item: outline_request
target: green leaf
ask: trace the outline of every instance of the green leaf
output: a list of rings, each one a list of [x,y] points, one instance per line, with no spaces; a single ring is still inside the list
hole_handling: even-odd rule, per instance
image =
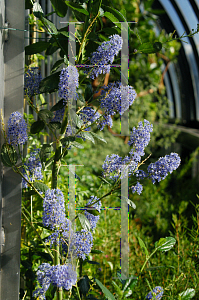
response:
[[[53,118],[53,112],[48,110],[49,109],[43,109],[44,110],[40,110],[38,113],[39,118],[40,118],[46,121],[48,118]]]
[[[75,10],[88,16],[89,14],[87,10],[86,10],[80,5],[79,4],[67,1],[65,1],[66,5],[70,7],[73,11]]]
[[[81,128],[84,124],[80,117],[76,114],[76,126],[79,128]]]
[[[64,107],[65,107],[63,100],[62,98],[60,101],[53,106],[52,107],[50,110],[51,112],[59,110],[63,108]]]
[[[86,87],[84,95],[85,101],[89,103],[90,102],[93,100],[93,92],[91,83],[88,83]]]
[[[61,123],[59,122],[51,122],[50,121],[49,126],[52,130],[56,130],[61,128]]]
[[[53,261],[51,255],[49,253],[41,252],[43,251],[39,251],[35,253],[34,254],[39,256],[44,259],[48,261]]]
[[[46,300],[54,299],[54,296],[56,292],[57,288],[57,287],[51,284],[50,283],[50,287],[48,289],[45,294],[46,298]]]
[[[57,35],[58,33],[57,29],[54,24],[54,23],[50,21],[44,17],[42,15],[41,19],[42,23],[46,26],[44,27],[47,27],[49,31],[49,33]]]
[[[73,12],[75,16],[76,19],[81,22],[85,22],[86,16],[86,15],[76,10],[73,10]]]
[[[65,17],[68,8],[65,2],[61,0],[51,0],[52,5],[58,16],[63,17]]]
[[[88,132],[84,131],[85,132],[81,132],[82,137],[86,139],[91,141],[91,142],[95,144],[95,141],[92,135]]]
[[[64,145],[69,144],[69,142],[74,142],[76,138],[75,136],[68,136],[70,137],[65,137],[60,140],[63,146]]]
[[[107,34],[108,35],[118,34],[118,30],[116,28],[112,27],[111,28],[107,27],[108,28],[103,28],[103,32]]]
[[[33,8],[33,4],[32,4],[31,0],[25,0],[25,9],[32,9]]]
[[[105,12],[104,15],[106,17],[114,23],[120,22],[119,21],[113,14],[109,12]]]
[[[60,78],[59,77],[61,73],[61,71],[57,72],[52,74],[53,75],[48,76],[41,81],[40,84],[40,93],[51,93],[58,89],[59,81]]]
[[[95,280],[98,285],[99,286],[106,297],[107,298],[109,299],[107,300],[115,300],[115,298],[113,294],[102,284],[99,280],[95,278]]]
[[[47,158],[49,158],[49,156],[50,156],[53,149],[53,147],[49,144],[43,144],[40,151],[40,156],[41,162],[46,162]]]
[[[40,133],[38,132],[42,131],[45,126],[45,123],[41,120],[39,120],[35,122],[31,125],[30,132],[33,134]]]
[[[162,48],[162,43],[160,42],[155,42],[153,45],[154,49],[158,50],[156,51],[159,52]]]
[[[139,244],[142,250],[144,250],[146,256],[150,256],[149,255],[148,251],[143,241],[140,237],[137,237],[138,239]]]
[[[115,281],[112,280],[112,285],[113,285],[116,292],[120,299],[122,298],[123,294],[123,292],[120,288]]]
[[[82,149],[85,147],[81,144],[75,141],[71,143],[73,144],[72,145],[77,148]]]
[[[88,292],[90,288],[89,279],[87,275],[84,275],[84,278],[80,279],[80,281],[78,283],[79,288],[81,295],[82,293],[85,297]]]
[[[83,96],[79,93],[78,94],[78,101],[79,101],[84,104],[85,104],[85,100]]]
[[[91,253],[95,254],[99,254],[104,253],[104,252],[100,250],[93,249],[92,248]]]
[[[127,22],[127,21],[123,15],[122,14],[122,13],[115,9],[115,8],[104,5],[102,5],[103,10],[107,12],[110,12],[113,16],[114,14],[114,16],[118,21]]]
[[[195,295],[195,290],[190,288],[185,291],[179,294],[179,300],[187,300],[192,299]]]
[[[44,13],[40,4],[36,2],[33,4],[33,12],[34,16],[38,17],[36,18],[41,18],[44,14]]]
[[[39,53],[47,49],[49,45],[49,42],[39,41],[41,42],[37,42],[32,44],[25,47],[25,55],[30,55],[34,54]]]
[[[13,166],[17,163],[18,157],[17,153],[15,149],[12,145],[4,143],[2,146],[1,151],[1,159],[3,164],[8,167],[12,167]]]
[[[162,48],[162,43],[158,42],[153,43],[153,44],[149,42],[145,43],[143,43],[139,46],[137,50],[139,51],[137,52],[149,54],[154,53],[155,53],[159,52]]]
[[[133,288],[133,287],[137,285],[138,281],[138,277],[132,276],[131,277],[127,279],[123,290],[124,292],[129,286],[132,290]]]
[[[46,51],[46,55],[51,55],[59,49],[59,47],[56,42],[54,43],[49,45]]]
[[[102,1],[103,0],[94,0],[92,6],[92,12],[95,17],[97,15],[101,5]]]
[[[127,203],[128,204],[135,209],[136,209],[136,207],[135,203],[126,197],[122,196],[121,195],[121,199],[125,200]],[[120,197],[119,196],[119,198],[120,198]]]
[[[126,12],[125,8],[122,8],[120,11],[120,12],[124,17],[126,20]]]
[[[87,231],[89,231],[91,228],[90,222],[88,220],[85,215],[78,213],[80,214],[77,214],[82,227],[84,229]]]
[[[104,177],[100,176],[97,177],[99,178],[106,183],[110,185],[111,185],[111,183],[107,181]]]
[[[93,132],[90,133],[96,138],[104,142],[105,143],[107,143],[105,139],[99,135]]]
[[[51,70],[51,73],[55,72],[64,62],[64,59],[61,59],[57,61],[56,62],[53,66]]]
[[[46,184],[38,182],[34,182],[33,185],[37,190],[44,193],[45,195],[45,193],[49,188]]]
[[[173,237],[165,237],[167,238],[162,238],[157,242],[155,243],[155,247],[158,248],[159,251],[163,251],[164,252],[168,251],[175,245],[176,241]]]

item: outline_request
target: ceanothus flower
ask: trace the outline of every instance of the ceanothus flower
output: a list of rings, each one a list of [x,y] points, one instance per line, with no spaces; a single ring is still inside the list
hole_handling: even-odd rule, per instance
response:
[[[92,233],[83,229],[81,231],[77,231],[75,234],[75,238],[73,242],[74,244],[74,254],[78,255],[76,256],[83,259],[84,261],[86,257],[91,251],[91,249],[93,245],[93,238]]]
[[[40,93],[39,88],[40,83],[42,79],[42,77],[41,75],[38,67],[35,67],[28,69],[24,76],[24,92],[26,96],[27,94],[29,98],[35,94],[39,94]]]
[[[57,287],[61,287],[65,289],[65,290],[69,290],[73,288],[71,287],[76,284],[77,280],[77,274],[74,267],[69,263],[68,264],[51,266],[47,263],[42,263],[38,268],[37,275],[37,279],[41,287],[36,289],[33,294],[34,297],[44,300],[46,299],[45,294],[51,284],[52,284]]]
[[[160,300],[162,298],[164,291],[162,287],[158,286],[157,286],[151,291],[153,292],[149,292],[146,297],[146,299],[151,300],[151,299],[155,299]]]
[[[109,178],[112,179],[117,180],[119,178],[121,169],[122,161],[122,157],[116,154],[109,155],[107,155],[105,160],[102,166],[103,170],[103,175],[104,177],[109,175]]]
[[[142,193],[143,187],[138,181],[136,184],[136,185],[131,187],[132,191],[132,193],[138,192],[136,193],[140,195]]]
[[[110,129],[113,125],[113,122],[111,116],[107,114],[103,114],[103,118],[101,118],[101,121],[100,119],[98,123],[97,121],[97,126],[100,130],[101,131],[103,130],[106,125],[110,127]]]
[[[91,64],[97,66],[94,66],[90,74],[90,79],[94,79],[99,76],[98,75],[104,73],[102,74],[109,73],[110,71],[110,64],[112,64],[114,59],[115,55],[117,55],[122,48],[123,40],[119,35],[115,34],[111,36],[109,36],[109,39],[111,40],[103,42],[97,49],[96,52],[93,52],[90,61]]]
[[[88,126],[90,122],[91,124],[93,123],[100,118],[101,115],[92,108],[90,107],[85,107],[81,110],[80,114],[80,118],[86,126]],[[88,131],[92,128],[90,127],[88,127],[84,130]]]
[[[100,105],[101,107],[106,113],[107,114],[111,116],[117,113],[118,111],[121,116],[133,103],[136,97],[136,93],[132,86],[125,86],[120,82],[116,82],[114,83],[109,83],[108,86],[103,86],[100,99]]]
[[[65,288],[63,289],[68,290],[72,289],[72,286],[76,284],[77,280],[77,274],[74,267],[73,268],[72,264],[68,263],[68,264],[52,266],[51,269],[51,281],[54,286]]]
[[[40,160],[39,155],[40,149],[35,149],[30,153],[30,157],[28,159],[28,163],[24,163],[25,169],[23,167],[22,172],[22,173],[26,179],[30,181],[30,182],[34,182],[35,179],[40,180],[44,179],[43,178],[43,175],[41,171],[42,169],[41,161]],[[24,178],[22,178],[22,187],[27,189],[28,185]]]
[[[19,145],[26,144],[24,143],[28,140],[27,131],[27,125],[21,113],[17,111],[16,111],[12,113],[11,114],[9,118],[7,126],[8,126],[8,131],[7,135],[8,141],[11,145]]]
[[[70,220],[66,218],[64,223],[61,223],[58,229],[57,229],[47,237],[45,241],[46,243],[50,242],[50,247],[54,246],[52,245],[54,244],[58,245],[62,244],[63,246],[68,244],[72,246],[72,241],[74,238],[74,234],[75,234],[72,228],[72,224]],[[64,252],[68,252],[68,248],[64,248]],[[70,251],[72,251],[72,248],[70,248]]]
[[[153,126],[149,121],[145,120],[144,121],[144,127],[142,121],[140,121],[137,128],[134,127],[130,137],[130,139],[128,143],[131,147],[131,144],[133,147],[131,151],[129,152],[132,156],[135,152],[139,155],[143,157],[145,153],[144,152],[145,147],[149,144],[150,138],[150,134],[153,130]]]
[[[74,66],[69,65],[67,68],[63,68],[60,75],[59,90],[59,97],[63,98],[65,101],[65,103],[68,103],[68,100],[74,99],[76,100],[78,96],[76,89],[79,85],[79,74],[77,68]]]
[[[99,216],[96,216],[91,213],[89,213],[89,207],[90,209],[91,207],[90,208],[89,206],[88,211],[85,211],[84,213],[86,217],[89,220],[91,227],[92,232],[96,227],[97,223],[99,219]],[[89,200],[85,206],[90,205],[95,202],[95,201],[99,199],[95,196],[91,196]],[[91,208],[95,208],[100,214],[101,205],[101,201],[99,201],[99,202],[91,206],[93,207]]]
[[[158,182],[166,178],[166,176],[170,173],[171,173],[178,168],[181,162],[181,160],[178,154],[176,153],[172,153],[169,155],[164,156],[166,157],[160,157],[159,160],[154,163],[151,163],[148,167],[148,177],[152,179],[153,185],[157,179]]]
[[[42,263],[38,268],[37,275],[37,279],[41,287],[42,288],[37,288],[33,293],[33,297],[38,298],[42,300],[46,300],[45,294],[49,287],[51,282],[51,267],[49,263]]]
[[[65,210],[65,206],[64,197],[62,191],[59,189],[48,189],[45,194],[44,200],[43,203],[43,222],[44,226],[49,227],[54,230],[59,229],[60,225],[66,221]]]

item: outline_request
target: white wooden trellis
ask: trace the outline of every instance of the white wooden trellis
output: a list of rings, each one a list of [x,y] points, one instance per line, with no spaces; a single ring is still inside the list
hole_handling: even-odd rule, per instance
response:
[[[23,112],[23,93],[24,71],[24,24],[25,12],[24,1],[22,0],[15,1],[15,0],[6,1],[2,0],[0,3],[0,27],[3,28],[7,25],[11,28],[17,28],[21,30],[9,30],[7,38],[5,29],[0,30],[0,73],[1,77],[0,84],[0,108],[2,108],[5,123],[7,123],[9,117],[12,112],[15,111]],[[20,262],[21,216],[21,178],[17,174],[13,172],[12,168],[4,167],[1,164],[0,189],[0,213],[1,217],[0,219],[1,233],[1,248],[0,265],[1,269],[0,276],[0,300],[15,300],[19,299]],[[1,135],[1,146],[3,142],[2,132]]]

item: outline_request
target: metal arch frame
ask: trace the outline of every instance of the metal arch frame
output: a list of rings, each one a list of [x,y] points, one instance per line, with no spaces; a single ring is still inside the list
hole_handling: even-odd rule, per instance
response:
[[[197,68],[197,64],[196,59],[194,55],[193,50],[190,43],[188,38],[183,39],[188,42],[188,45],[184,43],[182,43],[183,48],[187,58],[191,75],[194,94],[195,100],[194,98],[195,104],[196,116],[196,120],[199,121],[199,83],[198,85],[199,79],[199,72]],[[177,32],[179,36],[180,35],[185,31],[185,29],[180,20],[180,18],[174,8],[172,4],[169,0],[159,0],[164,9]],[[192,7],[190,7],[190,3],[186,2],[189,6],[189,11],[193,11]],[[173,1],[176,5],[180,5],[178,0]],[[193,113],[190,114],[192,114],[191,118],[193,121]],[[183,16],[185,13],[184,8],[183,10]],[[194,41],[198,42],[197,40]],[[172,18],[170,17],[173,16]]]

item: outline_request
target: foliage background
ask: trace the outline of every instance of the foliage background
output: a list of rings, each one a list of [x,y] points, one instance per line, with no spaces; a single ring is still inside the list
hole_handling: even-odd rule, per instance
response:
[[[148,267],[159,266],[159,269],[149,269],[143,274],[142,279],[137,286],[132,299],[144,299],[148,289],[145,279],[151,280],[153,286],[162,285],[165,290],[165,298],[174,300],[176,295],[186,288],[196,288],[195,300],[199,297],[198,279],[199,247],[198,249],[199,217],[197,205],[198,201],[196,194],[198,182],[197,178],[192,178],[192,164],[198,153],[198,149],[191,155],[182,157],[182,165],[180,169],[160,183],[155,185],[147,181],[144,185],[144,189],[141,195],[133,195],[129,191],[129,197],[136,205],[136,210],[130,208],[129,214],[130,274],[137,275],[145,259],[137,239],[137,235],[143,239],[150,252],[153,248],[155,241],[162,237],[172,235],[178,240],[175,249],[164,255],[159,254],[154,257]],[[149,159],[155,161],[158,157],[172,151],[180,153],[183,149],[177,141],[178,131],[174,126],[166,127],[165,125],[169,120],[169,104],[165,94],[165,89],[162,79],[162,72],[163,60],[176,61],[180,46],[180,42],[173,41],[158,54],[140,54],[130,53],[129,78],[129,84],[134,87],[138,95],[129,113],[129,123],[131,128],[145,118],[154,124],[154,130],[150,144],[147,149],[147,154],[153,153],[153,158]],[[100,183],[101,167],[107,155],[114,153],[125,156],[129,150],[127,141],[112,135],[120,132],[120,120],[118,119],[111,130],[107,129],[100,133],[107,141],[106,146],[98,140],[94,145],[90,142],[86,143],[84,152],[78,149],[71,150],[67,156],[66,163],[78,165],[83,163],[85,167],[77,167],[76,172],[80,179],[76,181],[76,190],[77,198],[81,203],[99,189]],[[120,201],[113,196],[109,196],[106,200],[95,235],[96,249],[102,250],[103,254],[93,254],[90,258],[100,263],[100,265],[93,265],[85,264],[84,272],[96,277],[114,293],[114,289],[110,282],[110,278],[116,276],[116,272],[120,267],[120,211],[109,208],[120,206]],[[157,37],[154,30],[154,23],[158,18],[157,13],[150,8],[153,1],[142,1],[144,8],[144,14],[140,12],[140,1],[133,0],[129,1],[110,1],[109,5],[125,13],[127,20],[136,20],[138,25],[131,25],[133,32],[130,37],[130,49],[137,49],[140,43],[140,38],[144,42],[152,42],[157,39],[163,42],[168,38],[164,31]],[[35,285],[35,278],[34,273],[41,262],[41,257],[48,259],[47,253],[41,250],[36,237],[26,220],[22,220],[22,261],[28,258],[31,263],[32,273],[29,266],[21,265],[22,288],[24,284],[30,289],[30,294]],[[67,196],[68,184],[68,170],[62,167],[59,186]],[[35,199],[33,216],[42,210],[42,204]],[[104,19],[104,27],[109,28],[114,25],[110,20]],[[38,227],[38,231],[44,239],[46,233],[44,229]],[[32,137],[30,143],[39,145],[39,140]],[[24,204],[29,210],[30,202],[24,197]],[[99,195],[106,191],[104,184],[99,191]],[[110,81],[114,80],[115,76],[114,70],[110,76]],[[47,175],[44,183],[49,184],[49,179]]]

